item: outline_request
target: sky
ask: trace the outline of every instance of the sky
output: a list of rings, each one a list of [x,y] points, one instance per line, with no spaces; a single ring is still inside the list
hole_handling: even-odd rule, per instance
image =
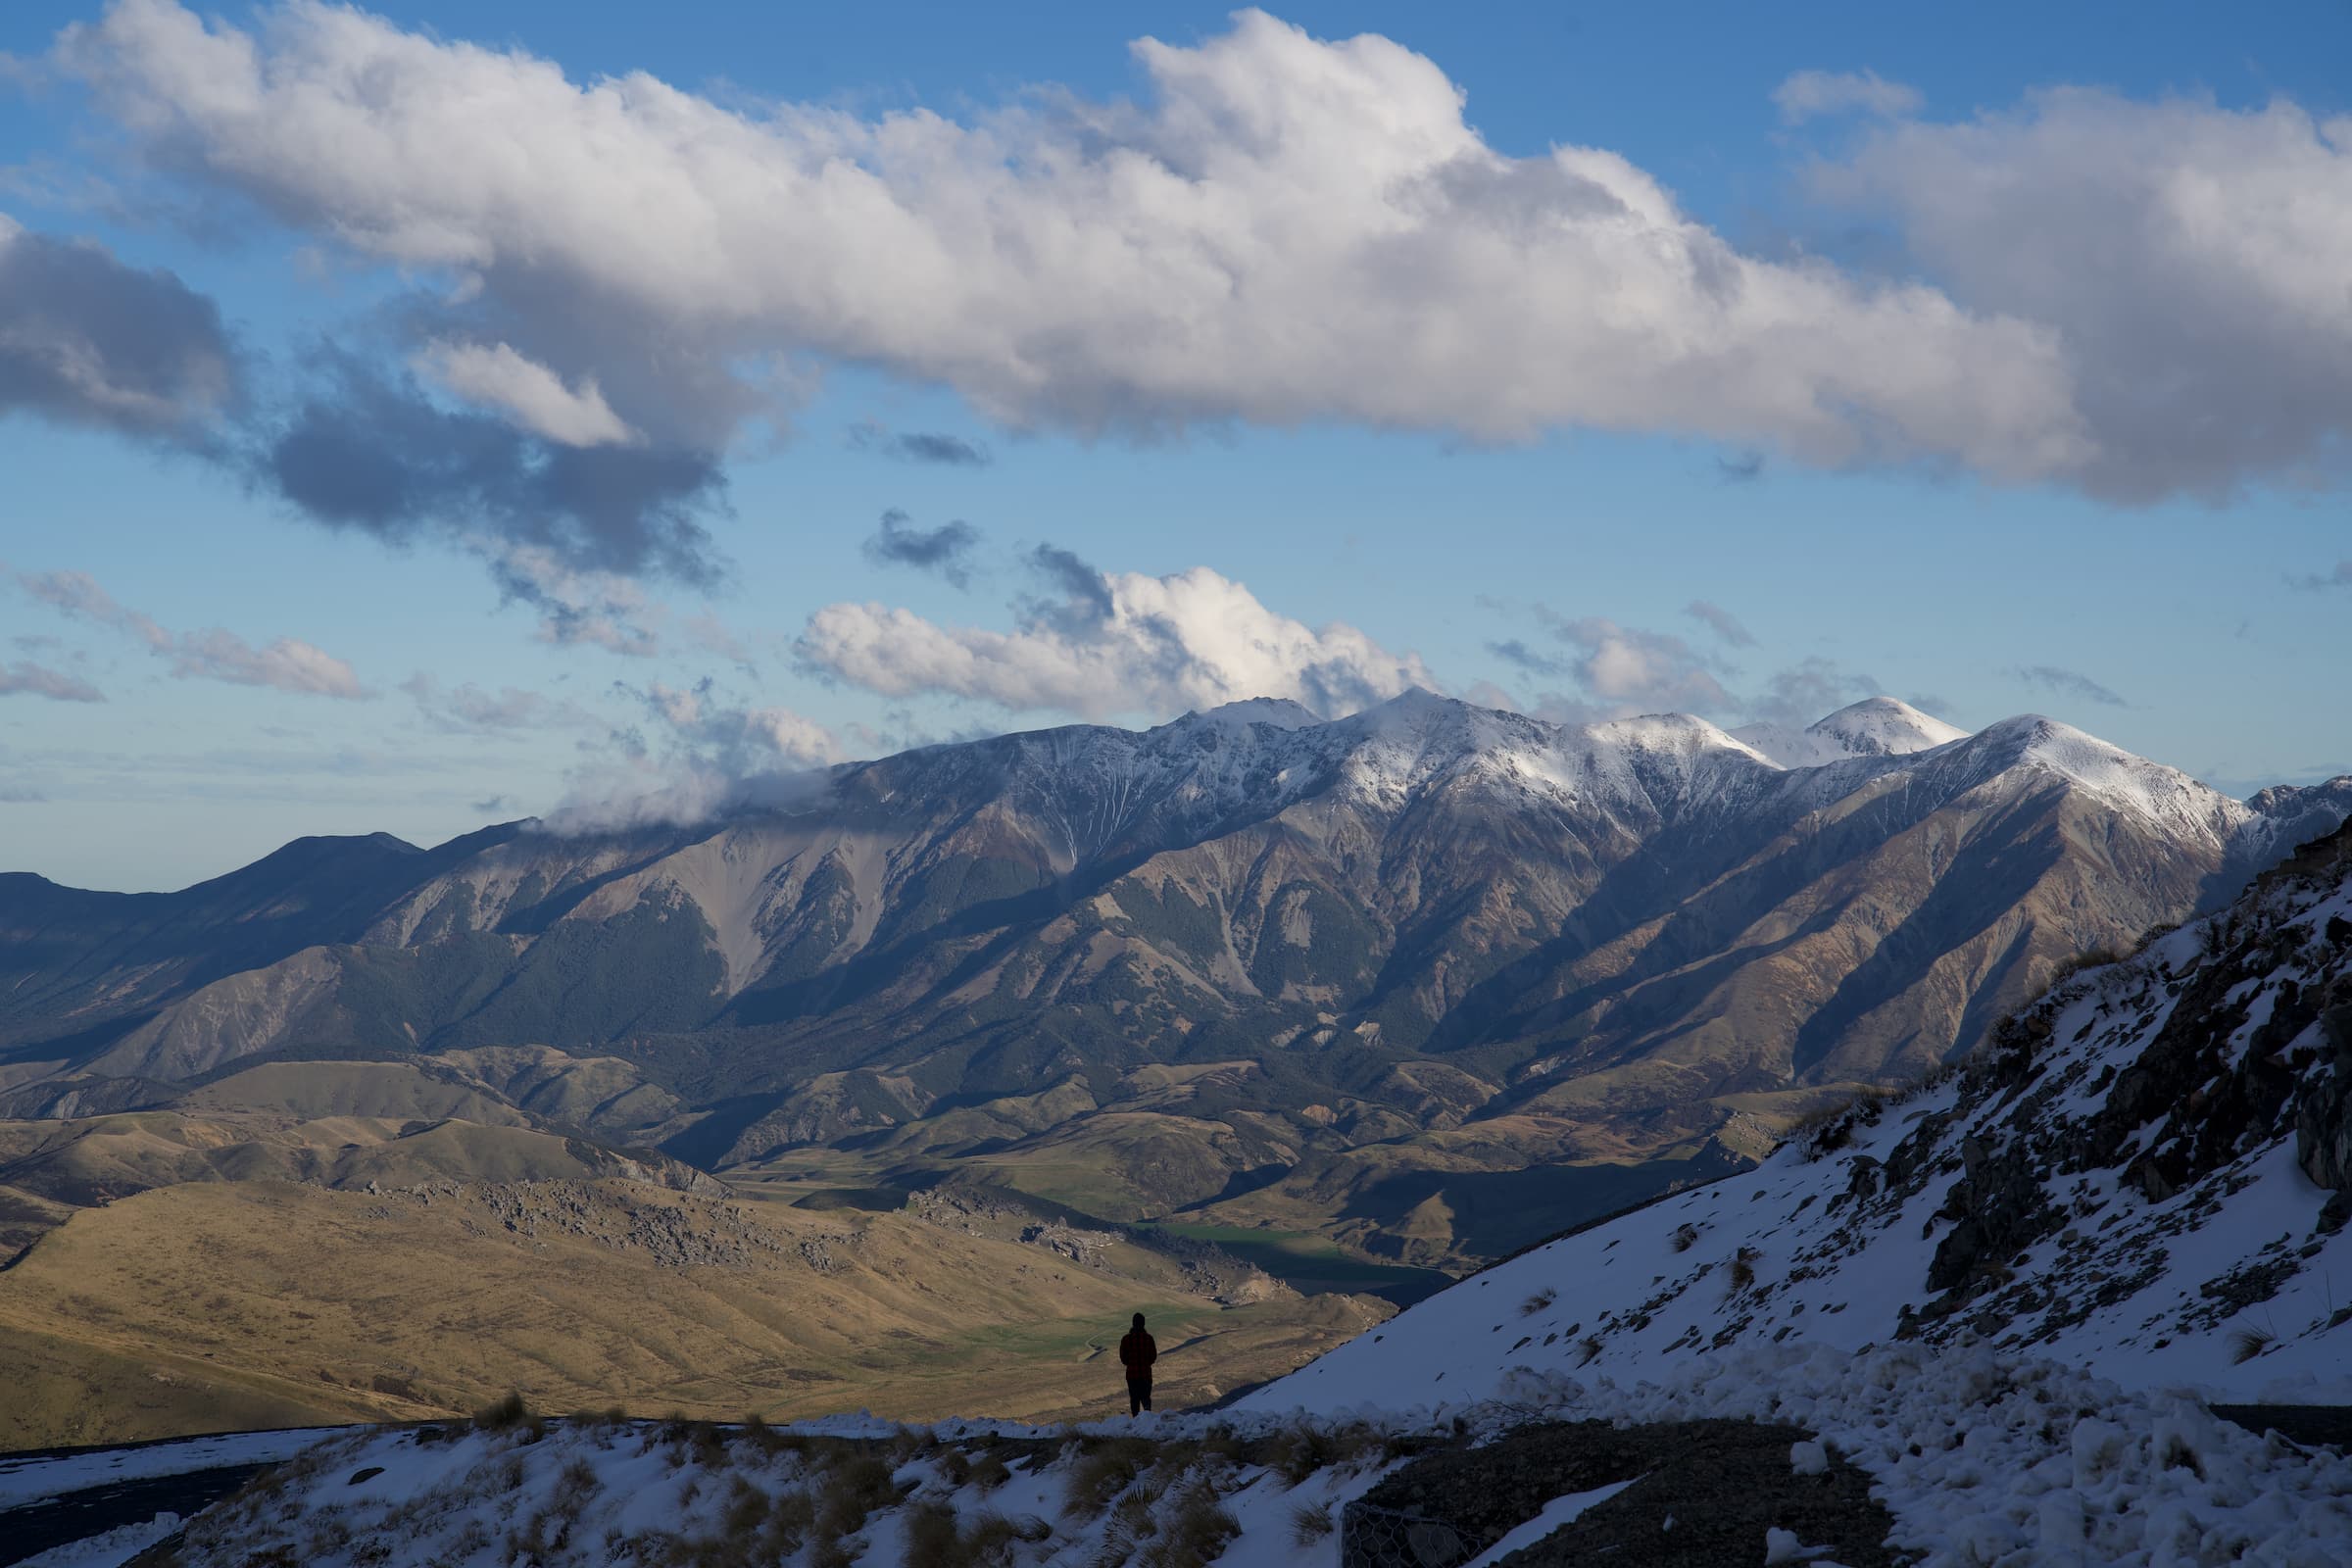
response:
[[[693,817],[756,796],[771,775],[972,735],[1074,722],[1150,723],[1249,696],[1286,696],[1336,716],[1417,685],[1572,724],[1653,710],[1799,724],[1883,692],[1967,727],[2042,711],[2233,792],[2352,772],[2352,5],[1295,6],[1275,13],[1188,6],[245,5],[19,0],[0,11],[0,865],[89,888],[168,889],[223,873],[301,834],[387,831],[421,844],[529,813]]]

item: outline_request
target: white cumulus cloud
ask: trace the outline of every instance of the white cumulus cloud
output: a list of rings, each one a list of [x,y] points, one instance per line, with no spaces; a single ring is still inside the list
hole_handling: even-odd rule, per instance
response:
[[[525,428],[549,440],[573,447],[631,443],[637,435],[606,403],[594,375],[582,376],[577,386],[568,386],[554,370],[523,356],[505,343],[486,345],[442,340],[434,342],[419,358],[420,367],[452,392],[470,401],[502,409]]]
[[[1789,74],[1772,95],[1785,122],[1797,123],[1820,116],[1858,112],[1888,118],[1916,114],[1925,104],[1917,88],[1880,77],[1875,72],[1845,73],[1805,70]]]
[[[908,610],[868,603],[836,603],[812,614],[797,646],[803,662],[826,674],[886,696],[943,694],[994,703],[1014,710],[1060,710],[1094,718],[1136,713],[1163,715],[1253,697],[1288,698],[1334,716],[1436,681],[1416,654],[1390,652],[1352,626],[1335,622],[1317,629],[1268,609],[1244,585],[1205,566],[1164,576],[1125,573],[1095,574],[1058,606],[1032,606],[1012,630],[940,625]]]
[[[412,33],[363,12],[294,0],[248,32],[165,0],[119,0],[100,22],[69,30],[56,57],[169,167],[208,176],[372,260],[462,276],[467,313],[494,317],[503,341],[575,397],[591,372],[611,414],[652,441],[720,448],[740,420],[800,394],[793,356],[850,361],[954,388],[1004,426],[1145,432],[1235,418],[1279,425],[1333,418],[1510,440],[1567,426],[1682,432],[1774,446],[1819,464],[1931,458],[2015,480],[2062,473],[2089,450],[2055,329],[1968,308],[1932,286],[1860,281],[1821,263],[1749,256],[1687,214],[1653,177],[1609,150],[1575,145],[1518,158],[1492,149],[1464,119],[1464,95],[1433,61],[1376,34],[1327,41],[1254,10],[1197,46],[1133,45],[1152,91],[1139,104],[1038,93],[963,123],[919,109],[871,119],[809,104],[723,105],[638,74],[575,84],[547,60]]]

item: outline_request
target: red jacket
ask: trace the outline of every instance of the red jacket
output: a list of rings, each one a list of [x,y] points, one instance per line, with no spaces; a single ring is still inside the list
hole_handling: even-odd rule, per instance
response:
[[[1148,1379],[1157,1354],[1155,1341],[1147,1331],[1135,1330],[1124,1336],[1119,1345],[1119,1357],[1130,1379],[1139,1380]]]

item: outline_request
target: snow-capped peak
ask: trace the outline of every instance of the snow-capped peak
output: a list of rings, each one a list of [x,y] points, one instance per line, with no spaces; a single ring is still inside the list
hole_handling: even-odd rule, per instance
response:
[[[1730,731],[1732,736],[1784,768],[1818,766],[1851,758],[1906,756],[1934,749],[1967,737],[1968,732],[1892,698],[1882,696],[1863,700],[1830,714],[1802,730],[1761,721]]]
[[[1987,768],[2035,767],[2058,775],[2119,809],[2129,810],[2161,825],[2176,836],[2198,834],[2226,840],[2255,816],[2250,808],[2175,768],[2145,759],[2062,722],[2037,714],[2024,714],[1999,721],[1979,733],[1971,750],[1981,751]]]
[[[1807,734],[1839,740],[1853,755],[1905,755],[1933,749],[1966,737],[1968,732],[1890,697],[1881,696],[1863,700],[1832,713],[1808,727]]]
[[[1312,710],[1294,700],[1262,697],[1239,700],[1207,710],[1189,712],[1174,723],[1238,728],[1260,724],[1268,724],[1284,730],[1298,730],[1323,725],[1327,720]]]

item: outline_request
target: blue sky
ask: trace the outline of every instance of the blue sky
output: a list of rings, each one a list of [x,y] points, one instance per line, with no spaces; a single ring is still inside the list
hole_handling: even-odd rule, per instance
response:
[[[1968,725],[2042,710],[2231,789],[2352,771],[2352,550],[2342,466],[2351,402],[2352,11],[2312,7],[1291,7],[1272,19],[1185,7],[386,6],[363,14],[292,9],[33,4],[0,14],[0,865],[101,888],[176,887],[306,833],[387,830],[423,843],[524,812],[651,794],[688,810],[760,774],[931,739],[1089,718],[1138,723],[1255,691],[1347,708],[1414,681],[1569,720],[1684,707],[1725,723],[1808,718],[1882,689]]]

